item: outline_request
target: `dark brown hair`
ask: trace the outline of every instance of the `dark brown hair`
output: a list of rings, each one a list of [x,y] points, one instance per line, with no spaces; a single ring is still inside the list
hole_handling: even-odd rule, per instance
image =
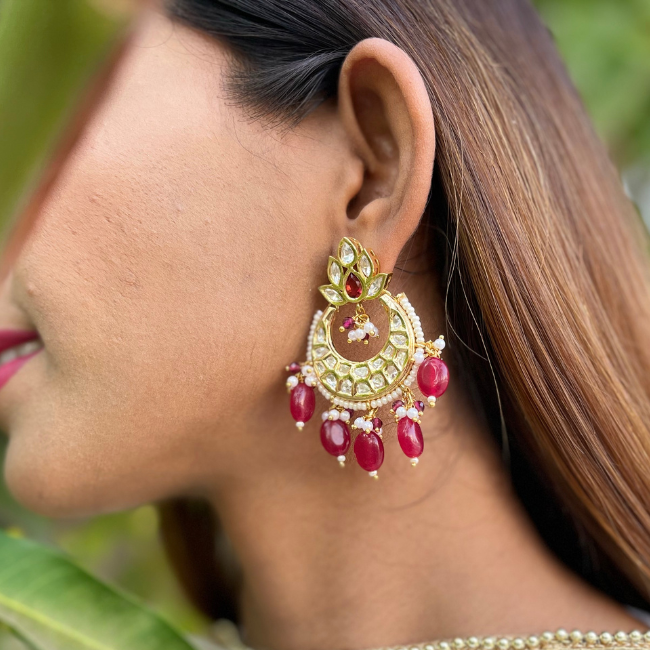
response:
[[[431,251],[446,300],[448,331],[465,377],[502,448],[516,488],[546,542],[574,570],[618,600],[638,604],[646,603],[650,564],[650,337],[646,234],[591,126],[548,33],[527,0],[174,0],[169,9],[175,17],[227,43],[235,54],[229,86],[233,97],[253,114],[293,123],[324,100],[335,98],[339,71],[347,52],[362,39],[379,36],[400,46],[418,65],[431,98],[437,133],[437,148],[430,203],[424,218],[431,235]],[[187,536],[173,536],[188,505],[180,504],[163,509],[163,530],[168,541],[175,539],[172,557],[195,601],[213,616],[228,614],[216,566],[178,559],[197,557],[191,552],[202,517],[185,524]]]

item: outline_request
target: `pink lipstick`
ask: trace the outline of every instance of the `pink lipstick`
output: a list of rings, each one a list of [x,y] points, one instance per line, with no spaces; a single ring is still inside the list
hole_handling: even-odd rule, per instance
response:
[[[0,390],[19,369],[32,357],[44,348],[37,332],[32,330],[0,330]]]

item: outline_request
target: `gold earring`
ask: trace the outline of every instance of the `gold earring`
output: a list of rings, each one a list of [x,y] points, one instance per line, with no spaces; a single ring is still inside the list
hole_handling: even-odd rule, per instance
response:
[[[445,392],[449,382],[448,368],[441,358],[445,343],[443,335],[434,341],[425,341],[420,319],[404,293],[393,296],[387,289],[392,274],[381,273],[376,255],[352,238],[343,238],[339,244],[337,257],[330,256],[327,269],[330,283],[318,288],[330,305],[323,311],[319,310],[315,313],[308,336],[306,362],[287,365],[290,374],[286,384],[290,394],[290,410],[298,428],[302,429],[315,412],[315,388],[332,404],[332,408],[324,412],[321,433],[322,446],[343,465],[352,442],[350,427],[359,432],[354,441],[354,453],[360,466],[376,479],[384,457],[382,421],[376,416],[379,410],[388,405],[397,423],[398,441],[403,452],[416,466],[424,446],[420,423],[425,406],[424,402],[416,399],[411,387],[415,380],[430,407],[434,407],[437,399]],[[370,320],[363,307],[363,301],[380,300],[388,316],[389,330],[387,339],[381,350],[372,358],[359,362],[348,360],[336,350],[332,342],[333,321],[340,307],[348,303],[356,304],[355,316],[344,318],[339,331],[348,331],[348,343],[366,343],[380,331]]]

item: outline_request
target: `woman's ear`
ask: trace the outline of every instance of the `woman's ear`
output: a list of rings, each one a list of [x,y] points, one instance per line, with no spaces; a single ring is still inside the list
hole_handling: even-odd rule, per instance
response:
[[[342,67],[339,84],[339,118],[350,140],[354,154],[363,162],[363,172],[350,187],[346,214],[340,214],[342,233],[359,239],[365,246],[374,250],[386,271],[392,270],[403,247],[415,231],[425,208],[430,190],[435,152],[435,129],[431,104],[422,76],[412,59],[397,46],[383,39],[373,38],[359,42],[349,53]]]

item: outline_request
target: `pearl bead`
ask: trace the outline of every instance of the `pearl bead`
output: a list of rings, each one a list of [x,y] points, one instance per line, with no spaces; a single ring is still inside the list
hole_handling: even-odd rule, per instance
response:
[[[316,377],[312,374],[306,377],[304,383],[309,386],[313,387],[316,383],[317,381]]]
[[[618,631],[614,636],[614,637],[617,642],[622,644],[627,642],[628,640],[628,636],[625,632],[621,631]]]
[[[292,388],[293,388],[298,385],[299,381],[297,377],[295,376],[289,376],[286,382],[287,387]]]
[[[429,396],[427,399],[428,402],[430,406],[434,407],[436,403],[436,399],[435,396]]]
[[[569,635],[567,631],[561,628],[556,631],[555,635],[556,639],[562,642],[566,641],[569,637]]]
[[[581,631],[577,630],[573,630],[570,634],[570,638],[572,641],[576,643],[580,643],[583,639],[583,635]]]
[[[298,421],[296,423],[296,427],[300,430],[302,430],[305,424],[304,422]]]
[[[461,638],[457,638],[453,640],[453,645],[457,650],[461,650],[463,647],[464,649],[465,644],[464,640]]]
[[[630,640],[634,643],[639,643],[642,639],[642,635],[640,631],[636,630],[630,632],[629,636]]]
[[[526,642],[529,648],[536,648],[538,647],[540,642],[538,637],[534,635],[532,635],[528,637]]]
[[[434,347],[439,350],[443,350],[445,348],[446,344],[447,343],[443,340],[445,339],[437,338],[433,343]]]
[[[413,380],[411,377],[407,377],[406,381],[405,379],[404,381],[404,385],[408,387],[409,386],[412,384]]]
[[[328,419],[333,421],[339,419],[339,412],[337,409],[333,409],[329,411]]]
[[[600,640],[603,645],[609,645],[613,642],[613,638],[611,634],[607,632],[603,632],[600,636]]]
[[[477,637],[472,636],[468,638],[467,643],[468,647],[474,649],[478,648],[479,646],[479,641]]]
[[[598,635],[595,632],[591,631],[586,633],[585,638],[587,644],[593,644],[597,643],[598,639]]]
[[[407,417],[413,420],[417,419],[419,416],[419,412],[416,408],[412,407],[408,409],[406,413]]]
[[[340,463],[344,463],[346,459],[346,456],[344,455],[339,455],[337,458],[337,459],[339,462]]]
[[[552,632],[546,631],[541,635],[541,639],[543,643],[550,643],[554,640],[554,636]]]
[[[407,409],[402,406],[399,406],[395,412],[396,417],[400,419],[407,416]]]
[[[521,650],[526,647],[525,646],[525,641],[521,638],[515,638],[512,643],[513,648],[516,650]]]
[[[359,429],[363,429],[364,425],[363,426],[364,419],[361,417],[357,417],[354,422],[354,427]]]
[[[346,422],[350,419],[350,415],[348,411],[346,410],[344,411],[342,411],[339,415],[339,419],[344,422]]]
[[[329,416],[329,411],[324,411],[321,416],[323,421],[327,420]]]
[[[372,322],[369,321],[365,323],[363,327],[363,331],[367,334],[372,334],[374,330],[374,326]]]
[[[313,369],[312,367],[308,365],[304,365],[301,369],[303,375],[307,375],[313,373]]]
[[[371,421],[367,420],[366,420],[364,424],[364,426],[365,430],[369,432],[373,430],[373,425]]]
[[[491,650],[495,647],[495,642],[494,638],[490,637],[488,637],[483,640],[482,644],[484,649],[487,650]]]
[[[510,640],[504,637],[504,638],[499,639],[498,643],[497,644],[500,650],[507,650],[510,646]]]

